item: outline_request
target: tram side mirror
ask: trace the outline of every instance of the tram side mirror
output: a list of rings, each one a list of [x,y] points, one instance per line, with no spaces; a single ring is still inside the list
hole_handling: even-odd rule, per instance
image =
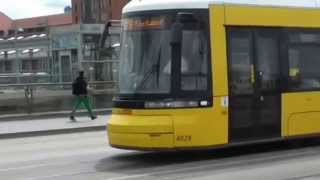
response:
[[[198,22],[193,13],[187,13],[181,12],[177,14],[176,19],[172,26],[171,31],[171,44],[181,44],[182,40],[182,36],[183,28],[184,24],[187,24],[192,23],[193,24]]]

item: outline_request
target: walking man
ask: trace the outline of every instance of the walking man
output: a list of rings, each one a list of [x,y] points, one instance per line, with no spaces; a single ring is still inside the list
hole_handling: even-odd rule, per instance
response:
[[[79,74],[79,75],[73,83],[72,86],[72,90],[73,94],[75,97],[75,101],[73,110],[71,113],[70,120],[74,122],[76,121],[75,117],[74,116],[77,110],[80,106],[83,103],[88,112],[92,120],[96,119],[97,117],[93,114],[89,100],[87,87],[88,85],[84,77],[84,71],[80,71]]]

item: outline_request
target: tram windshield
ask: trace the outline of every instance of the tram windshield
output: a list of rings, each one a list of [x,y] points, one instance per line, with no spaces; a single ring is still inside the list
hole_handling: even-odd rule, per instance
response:
[[[205,22],[202,24],[197,23],[195,24],[190,23],[182,24],[181,37],[181,41],[179,45],[180,52],[178,57],[172,55],[173,51],[172,38],[173,25],[176,21],[177,13],[162,13],[166,15],[151,15],[129,16],[123,19],[122,23],[123,31],[122,35],[119,88],[120,94],[133,95],[138,94],[143,95],[148,94],[167,95],[171,97],[174,88],[183,91],[208,91],[209,85],[209,44],[208,25],[207,18],[201,19]]]

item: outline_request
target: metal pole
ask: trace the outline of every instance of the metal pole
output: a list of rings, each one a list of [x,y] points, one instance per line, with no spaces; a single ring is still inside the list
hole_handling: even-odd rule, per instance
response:
[[[21,74],[20,67],[20,63],[18,58],[18,54],[17,39],[17,30],[18,30],[15,24],[14,33],[14,48],[16,52],[15,53],[15,73],[17,74],[16,78],[17,76],[17,83],[20,83],[20,72]]]
[[[84,69],[83,66],[84,55],[83,52],[84,54],[83,47],[83,41],[82,26],[82,20],[79,25],[79,35],[78,33],[79,38],[78,55],[78,70],[82,70]]]
[[[59,70],[59,83],[62,83],[63,82],[63,78],[62,75],[63,77],[62,70],[62,66],[61,62],[62,64],[60,53],[60,52],[59,50],[58,56]]]

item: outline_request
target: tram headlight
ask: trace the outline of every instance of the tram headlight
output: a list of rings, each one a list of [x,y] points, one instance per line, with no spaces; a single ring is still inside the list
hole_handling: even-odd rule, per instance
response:
[[[157,102],[153,102],[149,101],[151,102],[145,102],[145,108],[149,109],[164,108],[183,108],[194,107],[198,107],[200,106],[198,101],[173,101]]]

